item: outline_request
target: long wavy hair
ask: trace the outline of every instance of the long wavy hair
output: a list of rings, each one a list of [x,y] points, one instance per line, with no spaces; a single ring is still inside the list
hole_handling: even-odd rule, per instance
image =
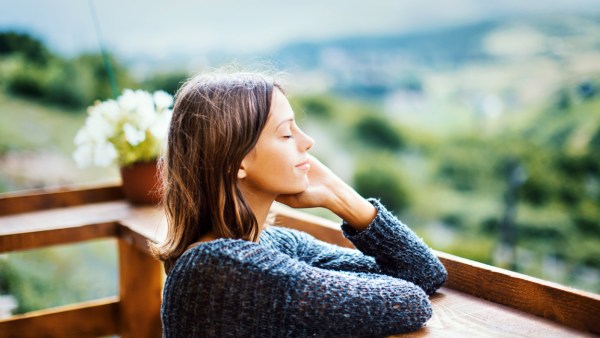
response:
[[[219,237],[257,241],[260,231],[256,218],[238,187],[237,174],[243,159],[254,147],[268,119],[274,88],[283,89],[274,80],[264,75],[252,73],[216,73],[196,76],[187,81],[177,92],[168,137],[167,151],[160,162],[163,185],[163,200],[167,221],[167,237],[163,243],[151,244],[152,254],[163,262],[167,273],[175,262],[190,245],[212,230]]]

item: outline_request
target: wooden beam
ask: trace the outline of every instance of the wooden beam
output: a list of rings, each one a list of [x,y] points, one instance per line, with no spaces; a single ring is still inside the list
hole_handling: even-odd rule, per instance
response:
[[[92,224],[74,227],[35,231],[0,235],[0,253],[22,250],[34,249],[53,245],[75,243],[100,238],[113,237],[117,237],[117,231],[118,223],[114,222],[108,222],[104,223]]]
[[[152,231],[147,231],[146,227],[139,226],[142,220],[137,219],[132,221],[131,220],[122,222],[119,224],[118,233],[118,237],[126,241],[132,245],[139,250],[150,256],[149,245],[150,240],[155,243],[154,239],[149,238],[154,237]],[[155,221],[156,221],[156,218],[151,218]],[[152,220],[147,222],[151,224]]]
[[[340,225],[335,222],[313,215],[290,208],[280,204],[274,204],[271,210],[275,218],[274,225],[295,229],[306,232],[323,241],[343,247],[351,248],[355,248],[353,244],[344,237],[340,229]]]
[[[23,338],[51,337],[64,338],[75,337],[80,338],[105,336],[118,334],[119,310],[117,297],[108,298],[32,312],[0,320],[0,337]]]
[[[160,338],[162,334],[160,311],[162,297],[162,265],[159,261],[148,255],[146,251],[139,250],[134,243],[132,237],[124,236],[119,239],[119,274],[120,302],[119,306],[120,314],[120,320],[119,333],[121,338],[144,337],[153,337]]]
[[[0,216],[56,208],[66,207],[92,203],[96,203],[117,200],[124,198],[123,192],[121,186],[113,185],[103,185],[99,186],[78,186],[77,188],[69,187],[61,187],[49,189],[6,193],[0,194]]]
[[[436,253],[448,271],[449,275],[446,287],[484,299],[543,317],[568,326],[593,333],[600,334],[600,295],[578,290],[518,273],[469,260],[442,252]]]

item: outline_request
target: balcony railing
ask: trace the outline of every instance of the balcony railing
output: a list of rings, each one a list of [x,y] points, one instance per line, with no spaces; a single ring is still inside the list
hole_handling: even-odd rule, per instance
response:
[[[164,237],[165,220],[161,208],[132,206],[124,200],[119,186],[68,189],[59,191],[0,195],[0,253],[39,248],[53,245],[73,243],[102,238],[114,238],[118,239],[119,269],[119,296],[27,313],[0,320],[0,337],[95,337],[113,335],[124,337],[161,337],[161,330],[159,314],[163,279],[162,265],[148,255],[147,240]],[[432,296],[434,315],[424,328],[407,336],[422,337],[437,336],[536,336],[540,337],[563,336],[600,336],[600,295],[577,290],[440,252],[436,252],[449,272],[449,278],[445,286]],[[336,223],[276,204],[274,210],[277,224],[305,231],[322,240],[346,247],[353,247],[342,235]]]

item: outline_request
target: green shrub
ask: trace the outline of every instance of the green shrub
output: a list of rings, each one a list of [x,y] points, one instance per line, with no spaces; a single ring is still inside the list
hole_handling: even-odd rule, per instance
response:
[[[495,170],[498,166],[498,155],[490,144],[484,140],[472,139],[464,138],[466,139],[452,140],[437,150],[437,178],[459,191],[472,191],[483,186],[489,186],[490,181],[501,179]]]
[[[365,143],[378,148],[382,148],[394,151],[400,150],[405,147],[405,142],[403,138],[399,133],[392,125],[391,121],[379,116],[373,115],[368,115],[358,121],[358,122],[354,127],[354,131],[358,138],[364,141]]]
[[[81,85],[85,86],[85,99],[86,105],[92,104],[96,100],[104,100],[114,98],[113,92],[103,58],[101,54],[92,53],[78,55],[78,57],[71,61],[74,65],[76,71],[82,82]],[[122,65],[118,61],[115,57],[109,55],[108,57],[113,69],[115,75],[119,93],[125,88],[136,88],[140,86],[136,81],[132,79],[127,69]]]
[[[410,199],[409,192],[405,185],[405,181],[402,175],[395,166],[389,164],[384,161],[380,162],[378,161],[366,165],[355,172],[353,179],[355,189],[363,196],[368,197],[380,198],[382,203],[392,210],[399,212],[405,211],[410,206]]]
[[[159,90],[163,90],[171,94],[171,95],[175,95],[180,86],[189,78],[189,73],[179,71],[175,72],[162,73],[156,74],[145,80],[142,84],[142,88],[152,92]]]
[[[587,236],[591,236],[596,238],[600,238],[600,205],[599,205],[590,199],[588,199],[579,203],[576,208],[572,216],[576,226],[579,231]]]
[[[76,68],[72,63],[64,62],[56,63],[48,69],[48,79],[45,90],[44,99],[49,102],[63,106],[75,108],[84,106],[90,104],[93,100],[93,93],[87,93],[83,77],[78,72]]]
[[[25,57],[29,61],[38,65],[45,65],[52,57],[52,55],[41,41],[26,33],[21,33],[13,31],[9,31],[5,32],[0,32],[0,56],[19,54]]]
[[[298,99],[298,103],[302,110],[306,112],[308,116],[328,119],[334,116],[334,103],[330,97],[325,95],[312,95],[310,96],[306,96]]]
[[[46,75],[44,69],[34,66],[25,66],[16,71],[15,72],[12,77],[7,80],[7,90],[13,94],[31,98],[36,98],[38,99],[44,97],[46,90]]]

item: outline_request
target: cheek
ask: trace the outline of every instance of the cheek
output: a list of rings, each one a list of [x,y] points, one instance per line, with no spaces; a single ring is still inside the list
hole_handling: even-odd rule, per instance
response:
[[[259,188],[280,194],[290,194],[302,192],[308,187],[308,181],[306,173],[294,167],[298,158],[294,157],[294,148],[290,149],[290,145],[283,142],[276,144],[271,144],[270,147],[263,147],[258,155],[255,159],[255,170],[251,178],[254,184]]]
[[[292,169],[294,165],[293,150],[294,150],[291,146],[292,142],[274,142],[264,149],[262,158],[265,164],[267,164],[275,170]]]

